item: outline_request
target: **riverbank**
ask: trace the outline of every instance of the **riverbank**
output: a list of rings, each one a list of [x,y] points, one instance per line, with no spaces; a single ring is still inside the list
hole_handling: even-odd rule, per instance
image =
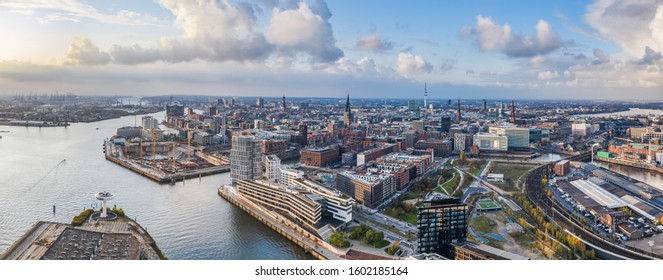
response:
[[[281,235],[285,237],[292,242],[303,249],[312,256],[320,260],[340,260],[347,252],[347,250],[338,249],[314,235],[309,233],[305,230],[287,219],[254,203],[243,198],[236,192],[236,188],[229,186],[221,186],[218,190],[218,195]]]
[[[663,168],[642,164],[637,163],[633,162],[610,158],[610,159],[595,157],[595,160],[601,162],[609,163],[618,165],[631,167],[639,169],[652,171],[656,172],[660,174],[663,174]]]

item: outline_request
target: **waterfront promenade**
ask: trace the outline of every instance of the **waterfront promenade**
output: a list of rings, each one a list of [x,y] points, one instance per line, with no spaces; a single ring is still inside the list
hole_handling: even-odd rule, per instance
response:
[[[230,186],[221,186],[218,190],[218,194],[222,197],[260,221],[299,246],[315,257],[322,260],[341,260],[348,250],[337,248],[305,230],[301,227],[293,223],[288,219],[277,213],[269,210],[245,198],[237,192],[237,188]]]

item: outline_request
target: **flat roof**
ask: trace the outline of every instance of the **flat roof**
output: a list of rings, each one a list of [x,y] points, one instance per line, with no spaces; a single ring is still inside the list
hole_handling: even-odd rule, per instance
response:
[[[627,206],[627,202],[616,196],[592,182],[588,180],[577,180],[569,182],[574,186],[601,205],[610,208],[617,208]]]

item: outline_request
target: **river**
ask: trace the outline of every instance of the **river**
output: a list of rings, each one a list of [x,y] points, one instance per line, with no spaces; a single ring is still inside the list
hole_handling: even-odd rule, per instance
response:
[[[649,109],[631,108],[627,111],[624,111],[608,113],[586,114],[576,115],[574,116],[583,117],[600,117],[621,116],[645,115],[653,114],[656,115],[663,115],[663,110]]]
[[[95,123],[76,123],[66,128],[60,127],[49,128],[0,126],[0,130],[11,131],[0,135],[0,236],[0,252],[6,249],[37,221],[41,220],[67,223],[86,207],[96,203],[93,194],[100,191],[111,191],[117,196],[109,203],[124,209],[128,216],[135,218],[150,233],[167,257],[174,259],[309,259],[303,250],[218,196],[216,191],[220,185],[230,183],[229,173],[188,180],[174,185],[161,185],[105,160],[102,151],[103,140],[112,136],[118,127],[134,125],[134,115]],[[164,116],[164,111],[151,115],[161,120]],[[52,212],[56,205],[56,214]]]

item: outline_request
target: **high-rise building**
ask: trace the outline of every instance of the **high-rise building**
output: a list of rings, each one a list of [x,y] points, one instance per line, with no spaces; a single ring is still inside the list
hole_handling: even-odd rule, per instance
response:
[[[143,117],[142,118],[142,129],[145,130],[150,131],[154,129],[159,129],[158,124],[159,126],[159,123],[157,119],[152,117],[153,116],[145,116]]]
[[[282,111],[286,112],[284,111],[286,111],[286,106],[285,95],[283,95],[282,100]]]
[[[298,143],[303,147],[307,146],[308,142],[308,126],[305,124],[300,124],[299,126],[299,130]]]
[[[419,107],[417,100],[408,100],[408,110],[413,111],[418,111]]]
[[[262,178],[262,155],[261,150],[262,148],[261,141],[252,136],[240,135],[234,135],[232,138],[232,143],[230,156],[231,158],[231,178],[233,179],[233,183],[237,180],[250,180]]]
[[[454,135],[454,152],[458,152],[465,151],[467,147],[468,148],[466,144],[467,142],[466,138],[467,139],[469,136],[469,135],[462,133],[457,133],[455,134]]]
[[[486,113],[487,112],[487,108],[486,99],[482,99],[482,112]]]
[[[209,109],[209,115],[211,116],[215,116],[217,113],[217,107],[215,106],[210,106]]]
[[[446,133],[447,133],[450,131],[451,123],[451,117],[449,116],[442,116],[441,119],[440,124],[441,128],[441,132]]]
[[[264,155],[263,158],[263,163],[265,167],[265,176],[267,181],[274,183],[279,182],[281,175],[280,171],[281,165],[281,161],[279,157],[275,155],[271,154],[273,155]]]
[[[264,107],[264,99],[260,97],[259,96],[256,100],[256,106],[260,107],[260,108]]]
[[[460,243],[466,241],[467,232],[468,206],[462,203],[460,199],[454,197],[439,195],[431,195],[417,208],[417,240],[419,253],[436,253],[449,258],[453,258],[453,249],[452,243]]]

